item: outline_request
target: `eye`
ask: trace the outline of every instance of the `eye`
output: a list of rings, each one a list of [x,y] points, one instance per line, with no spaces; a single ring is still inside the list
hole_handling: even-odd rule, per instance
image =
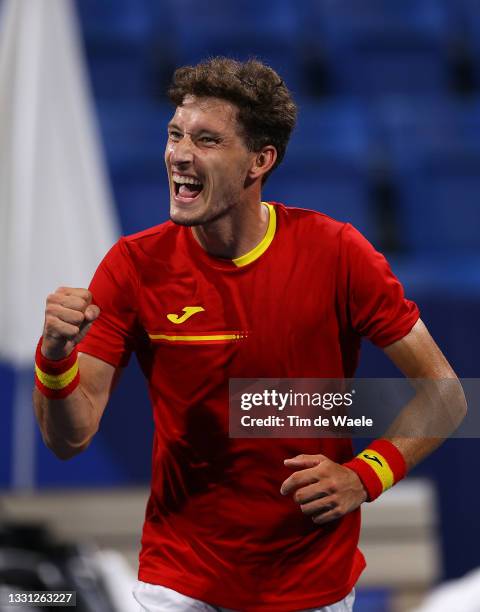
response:
[[[199,138],[199,141],[205,144],[216,144],[221,141],[220,140],[211,136],[203,136]]]
[[[182,135],[181,133],[175,130],[170,130],[168,133],[169,139],[175,142],[177,142],[181,139]]]

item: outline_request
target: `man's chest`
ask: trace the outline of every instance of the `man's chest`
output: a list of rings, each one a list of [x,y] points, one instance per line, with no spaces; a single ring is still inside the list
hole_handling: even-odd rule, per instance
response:
[[[190,368],[220,367],[231,376],[254,376],[285,375],[291,370],[296,376],[313,353],[320,353],[333,343],[338,334],[335,278],[331,271],[317,267],[314,277],[311,267],[301,268],[292,263],[275,269],[258,266],[247,271],[228,273],[211,270],[183,269],[157,279],[152,275],[150,282],[141,286],[139,319],[147,334],[154,357],[165,368]]]

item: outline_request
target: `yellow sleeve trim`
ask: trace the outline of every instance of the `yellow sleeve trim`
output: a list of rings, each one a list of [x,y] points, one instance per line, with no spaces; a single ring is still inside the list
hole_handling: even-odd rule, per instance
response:
[[[276,229],[276,214],[274,206],[266,202],[262,202],[263,205],[267,206],[269,213],[269,221],[266,233],[261,242],[250,251],[247,253],[239,257],[231,260],[237,267],[241,267],[251,263],[260,257],[268,248],[273,240]]]
[[[394,475],[386,459],[381,454],[374,450],[367,448],[356,457],[363,461],[373,469],[379,478],[382,484],[383,490],[384,491],[393,486],[394,482]]]
[[[38,378],[43,385],[48,388],[54,390],[60,390],[69,385],[74,379],[78,372],[78,359],[73,366],[68,370],[62,374],[58,375],[52,375],[44,373],[36,364],[35,369]]]

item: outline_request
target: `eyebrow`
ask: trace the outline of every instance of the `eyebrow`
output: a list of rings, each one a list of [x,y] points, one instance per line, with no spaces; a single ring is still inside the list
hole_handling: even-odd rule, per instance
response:
[[[194,135],[207,134],[216,137],[224,137],[224,135],[219,132],[218,131],[206,128],[201,128],[194,132]],[[178,124],[170,122],[167,126],[167,129],[175,129],[181,132],[182,132],[182,130]]]

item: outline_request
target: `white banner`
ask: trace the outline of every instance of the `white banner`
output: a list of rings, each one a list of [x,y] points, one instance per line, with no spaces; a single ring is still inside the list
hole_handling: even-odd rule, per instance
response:
[[[30,364],[34,347],[42,328],[45,297],[59,285],[86,286],[99,261],[115,240],[118,232],[92,114],[77,27],[70,0],[5,0],[0,35],[0,357],[21,365]]]
[[[32,368],[34,348],[42,329],[45,297],[61,285],[86,287],[96,267],[119,233],[94,123],[77,24],[70,0],[5,0],[2,5],[0,28],[0,359],[8,361],[24,371]],[[14,481],[17,486],[32,485],[33,429],[29,425],[32,411],[31,402],[25,406],[26,389],[17,389],[18,404],[14,409]],[[29,380],[20,375],[19,380]]]

